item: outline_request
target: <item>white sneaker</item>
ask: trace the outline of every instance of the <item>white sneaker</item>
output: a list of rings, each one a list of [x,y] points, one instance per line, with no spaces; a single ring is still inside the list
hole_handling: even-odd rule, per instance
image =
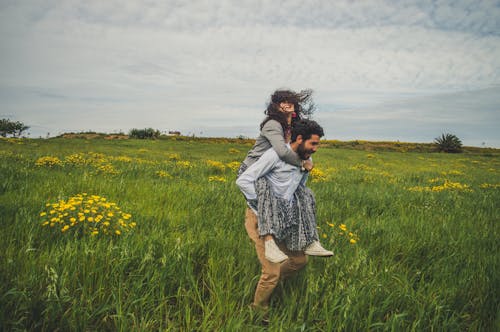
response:
[[[265,241],[265,258],[271,262],[274,263],[280,263],[289,258],[288,257],[288,256],[281,251],[272,238],[271,240],[269,240]]]
[[[316,256],[327,257],[333,256],[333,252],[325,249],[326,248],[323,248],[319,241],[315,241],[308,246],[307,246],[304,252],[308,255],[312,256]]]

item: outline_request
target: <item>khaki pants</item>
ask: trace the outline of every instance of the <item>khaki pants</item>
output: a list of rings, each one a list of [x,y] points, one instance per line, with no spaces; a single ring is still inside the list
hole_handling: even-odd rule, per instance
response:
[[[251,209],[247,208],[245,219],[245,227],[249,236],[254,242],[257,255],[262,267],[262,273],[255,292],[254,301],[253,306],[260,308],[267,309],[269,305],[269,299],[280,278],[283,279],[291,275],[305,266],[307,262],[307,256],[302,252],[292,252],[282,245],[277,243],[280,249],[290,258],[281,263],[272,263],[265,258],[264,239],[259,236],[258,229],[258,220],[256,215]]]

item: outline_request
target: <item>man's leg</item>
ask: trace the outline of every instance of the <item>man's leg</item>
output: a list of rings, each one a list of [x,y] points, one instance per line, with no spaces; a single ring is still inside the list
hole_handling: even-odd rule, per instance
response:
[[[247,207],[245,221],[245,227],[248,234],[255,244],[255,247],[257,255],[262,267],[262,273],[255,292],[253,305],[258,308],[267,309],[269,304],[269,300],[271,295],[279,280],[280,276],[281,265],[278,263],[272,263],[265,258],[265,252],[264,239],[260,238],[258,231],[258,221],[257,217],[253,211]]]
[[[297,252],[293,252],[286,249],[286,247],[282,244],[280,244],[280,248],[289,258],[280,264],[280,277],[282,280],[287,278],[301,269],[307,264],[307,256],[301,251]]]

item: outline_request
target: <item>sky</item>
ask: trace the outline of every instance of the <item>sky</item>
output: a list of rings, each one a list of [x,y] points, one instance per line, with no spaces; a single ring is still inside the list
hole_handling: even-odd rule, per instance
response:
[[[88,1],[54,0],[36,1],[0,0],[0,117],[22,122],[29,126],[30,138],[54,136],[62,133],[86,131],[127,133],[132,128],[153,128],[165,132],[176,129],[185,135],[217,137],[256,137],[270,96],[277,89],[312,89],[317,109],[312,118],[322,125],[327,139],[416,142],[429,143],[444,133],[455,134],[467,146],[500,147],[500,1],[434,1],[418,0],[412,1],[376,0],[366,1],[324,0],[296,1],[237,0],[152,1],[124,0]]]

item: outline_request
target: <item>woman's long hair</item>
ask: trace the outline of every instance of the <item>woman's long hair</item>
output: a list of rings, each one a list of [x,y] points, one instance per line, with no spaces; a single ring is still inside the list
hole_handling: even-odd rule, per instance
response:
[[[281,125],[285,134],[293,125],[294,122],[303,118],[308,118],[312,115],[316,108],[316,107],[312,100],[312,90],[306,89],[308,90],[303,90],[297,93],[290,90],[278,90],[273,93],[265,111],[264,112],[267,116],[260,125],[260,129],[262,130],[263,126],[271,119],[278,121]],[[292,116],[292,122],[290,127],[287,121],[287,117],[280,109],[280,103],[284,102],[292,103],[294,107],[295,116]]]

